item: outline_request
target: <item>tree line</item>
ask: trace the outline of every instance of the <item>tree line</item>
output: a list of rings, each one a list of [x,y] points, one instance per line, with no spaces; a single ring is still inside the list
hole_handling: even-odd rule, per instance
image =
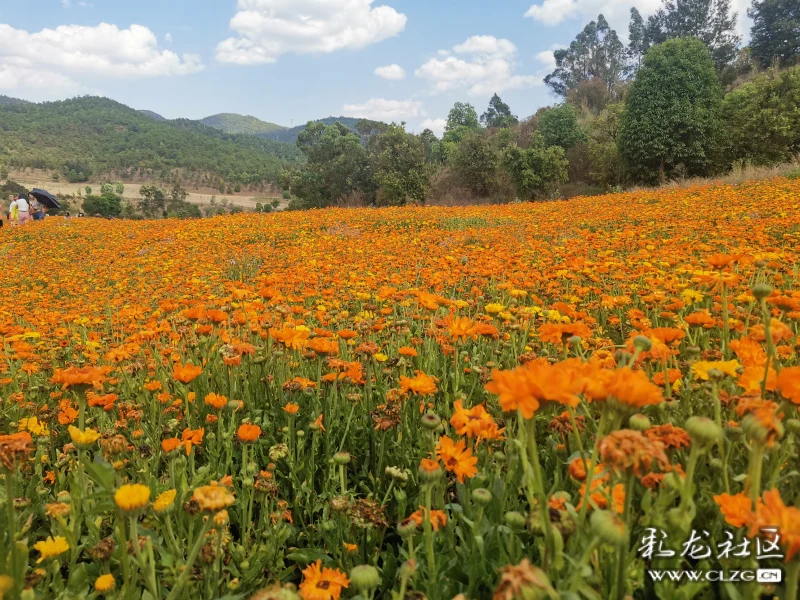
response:
[[[664,0],[661,8],[645,20],[635,7],[630,9],[629,42],[626,46],[602,15],[585,26],[568,47],[554,52],[556,67],[544,80],[559,102],[521,121],[496,93],[481,116],[471,104],[457,102],[449,113],[442,138],[427,129],[418,135],[405,132],[405,123],[387,125],[362,119],[354,132],[340,124],[309,123],[296,142],[307,161],[284,171],[281,184],[293,195],[292,208],[315,208],[336,205],[395,205],[453,196],[501,201],[547,199],[584,193],[597,193],[636,184],[655,184],[675,178],[716,175],[738,164],[768,165],[790,160],[800,151],[800,67],[794,66],[800,57],[800,0],[755,0],[748,12],[754,22],[749,47],[742,48],[736,29],[737,15],[730,10],[730,0]]]

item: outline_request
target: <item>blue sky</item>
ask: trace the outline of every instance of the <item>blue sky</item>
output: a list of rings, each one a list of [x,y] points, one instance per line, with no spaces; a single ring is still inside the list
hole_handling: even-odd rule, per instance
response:
[[[482,113],[495,90],[521,118],[555,101],[540,80],[552,67],[552,49],[569,43],[585,24],[602,12],[623,38],[627,37],[628,9],[635,4],[645,16],[660,6],[660,0],[53,0],[0,0],[0,93],[37,101],[91,94],[104,95],[139,109],[151,109],[167,117],[201,118],[221,111],[248,114],[286,126],[332,115],[364,116],[384,120],[406,121],[412,131],[428,126],[438,129],[455,101],[469,101]],[[744,12],[748,0],[734,0],[743,34],[750,28]]]

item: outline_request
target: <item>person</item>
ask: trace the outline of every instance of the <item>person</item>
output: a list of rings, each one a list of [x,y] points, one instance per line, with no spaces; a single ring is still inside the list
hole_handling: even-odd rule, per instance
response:
[[[43,220],[44,218],[44,207],[35,196],[30,204],[30,207],[33,218],[34,221]]]
[[[30,218],[30,207],[24,194],[19,194],[18,198],[12,203],[12,220],[16,222],[19,225],[23,225],[27,223]]]

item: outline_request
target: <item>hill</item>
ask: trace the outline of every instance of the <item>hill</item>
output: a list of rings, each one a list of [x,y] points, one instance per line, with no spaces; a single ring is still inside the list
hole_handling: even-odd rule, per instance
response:
[[[300,133],[305,130],[306,124],[269,133],[257,134],[259,137],[291,144],[295,144]],[[349,117],[329,117],[313,121],[323,123],[327,125],[331,125],[338,121],[353,131],[356,131],[355,126],[362,119]]]
[[[166,121],[167,119],[159,114],[149,110],[139,110],[138,112],[143,115],[147,116],[157,121]]]
[[[281,131],[287,128],[276,124],[263,121],[255,117],[229,113],[220,113],[222,114],[213,115],[200,120],[201,124],[221,130],[226,133],[256,135],[267,134]]]
[[[0,106],[11,105],[16,105],[31,104],[27,101],[23,100],[2,95],[0,95]]]
[[[296,146],[250,135],[234,135],[185,119],[161,121],[112,100],[96,97],[82,97],[64,101],[37,104],[27,103],[7,103],[0,106],[0,162],[15,168],[29,167],[56,171],[72,182],[84,181],[91,175],[116,173],[124,180],[126,175],[153,174],[166,177],[177,169],[196,178],[201,172],[207,180],[252,185],[278,181],[283,165],[303,160]]]

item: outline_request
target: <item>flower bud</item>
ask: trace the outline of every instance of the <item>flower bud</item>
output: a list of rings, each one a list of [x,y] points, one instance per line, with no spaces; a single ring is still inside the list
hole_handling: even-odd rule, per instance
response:
[[[484,488],[478,488],[473,491],[472,495],[473,499],[477,504],[481,506],[485,506],[489,504],[492,499],[492,495],[490,491]]]
[[[510,511],[505,514],[504,518],[506,525],[513,529],[520,529],[525,527],[526,523],[526,519],[520,512],[514,511]]]
[[[648,429],[651,425],[650,421],[648,417],[644,415],[639,413],[634,415],[630,417],[629,421],[629,425],[631,429],[638,431],[644,431]]]
[[[625,522],[621,520],[618,516],[608,511],[602,510],[598,510],[593,512],[591,519],[591,525],[593,533],[605,543],[616,546],[624,544],[627,539],[627,530]]]
[[[390,466],[385,467],[385,474],[391,478],[396,482],[401,483],[405,483],[408,481],[409,475],[407,471],[398,467]]]
[[[346,452],[336,452],[333,458],[334,462],[338,465],[348,465],[351,461],[351,455]]]
[[[650,339],[645,336],[641,335],[634,336],[633,344],[636,349],[642,352],[648,352],[652,347],[652,343]]]
[[[579,335],[574,335],[569,338],[568,337],[567,343],[572,346],[576,346],[581,344],[582,343],[582,339]]]
[[[360,565],[351,569],[349,575],[350,581],[357,590],[361,592],[366,592],[376,589],[381,583],[381,578],[377,569],[371,565]]]
[[[791,433],[800,433],[800,420],[796,419],[788,419],[785,424],[787,430]]]
[[[693,416],[688,419],[685,424],[685,428],[694,442],[703,445],[711,445],[717,442],[721,439],[723,434],[719,426],[712,420],[706,417]]]
[[[417,526],[416,522],[410,519],[406,519],[398,524],[397,529],[399,535],[403,538],[407,538],[414,535],[415,532],[416,534]]]
[[[772,292],[772,288],[769,284],[761,282],[763,283],[758,283],[753,286],[752,291],[753,296],[758,300],[762,300],[768,297]]]
[[[441,422],[441,418],[436,415],[432,413],[426,413],[421,419],[423,427],[431,431],[435,430],[440,426]]]

